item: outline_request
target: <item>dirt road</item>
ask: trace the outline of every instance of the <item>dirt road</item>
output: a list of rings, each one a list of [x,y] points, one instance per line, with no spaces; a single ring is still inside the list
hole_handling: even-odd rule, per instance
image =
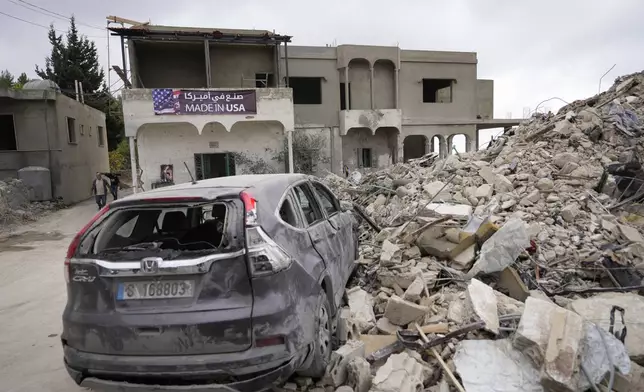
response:
[[[73,207],[54,213],[10,236],[0,236],[0,354],[0,389],[7,392],[32,392],[37,391],[60,392],[76,392],[85,390],[76,386],[64,369],[60,339],[61,327],[61,316],[66,300],[66,291],[63,273],[63,264],[68,244],[76,233],[96,212],[96,205],[89,201]]]

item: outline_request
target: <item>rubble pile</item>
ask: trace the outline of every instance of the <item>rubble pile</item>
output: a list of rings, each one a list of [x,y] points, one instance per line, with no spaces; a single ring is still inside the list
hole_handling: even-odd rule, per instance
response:
[[[347,306],[338,313],[338,338],[343,345],[335,353],[324,380],[295,390],[414,391],[527,391],[644,390],[644,297],[638,295],[643,286],[644,250],[640,201],[644,198],[644,174],[639,159],[644,150],[644,72],[618,78],[610,90],[589,99],[571,103],[556,114],[537,114],[514,129],[508,130],[485,150],[439,158],[436,153],[372,173],[353,173],[346,178],[329,174],[325,180],[345,204],[350,203],[361,222],[361,249],[357,272],[347,291]]]
[[[29,202],[30,189],[22,181],[15,179],[10,179],[6,181],[0,181],[0,230],[5,229],[11,224],[26,221],[32,221],[43,215],[43,213],[61,208],[61,204],[57,202]]]

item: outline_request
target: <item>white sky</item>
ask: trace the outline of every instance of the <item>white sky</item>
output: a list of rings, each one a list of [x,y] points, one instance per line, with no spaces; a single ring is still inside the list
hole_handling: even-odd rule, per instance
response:
[[[495,81],[495,118],[522,117],[525,108],[534,109],[540,101],[556,96],[569,102],[597,94],[600,76],[616,63],[615,68],[604,78],[602,89],[609,88],[616,76],[644,70],[644,0],[601,1],[597,0],[545,0],[537,1],[497,0],[396,0],[329,0],[325,1],[193,0],[180,2],[167,0],[48,0],[24,0],[37,6],[65,15],[74,14],[79,22],[99,27],[94,29],[79,24],[79,31],[95,39],[104,69],[108,69],[106,32],[100,28],[106,25],[105,16],[114,15],[135,20],[170,25],[266,29],[294,36],[293,45],[357,44],[398,45],[405,49],[476,51],[478,55],[478,77]],[[35,78],[35,64],[43,66],[50,49],[47,39],[47,30],[0,14],[0,70],[7,69],[17,76],[23,71]],[[0,12],[46,26],[53,21],[57,29],[67,30],[67,21],[24,8],[23,0],[0,0]],[[111,37],[111,64],[121,64],[119,40]],[[564,104],[560,101],[554,100],[541,105],[554,111]],[[480,141],[488,140],[490,132],[482,131]],[[112,84],[118,79],[112,71]]]

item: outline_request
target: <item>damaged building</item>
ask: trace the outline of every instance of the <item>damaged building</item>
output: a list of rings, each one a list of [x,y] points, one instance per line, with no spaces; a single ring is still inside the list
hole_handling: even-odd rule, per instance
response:
[[[124,60],[121,70],[127,88],[123,93],[125,129],[132,151],[138,151],[138,160],[133,157],[133,175],[139,188],[148,189],[167,184],[186,182],[193,176],[197,179],[247,173],[298,171],[322,174],[327,171],[340,174],[344,171],[358,169],[368,171],[422,156],[431,151],[439,151],[443,157],[451,152],[455,135],[465,135],[466,151],[477,150],[479,129],[515,126],[518,120],[498,120],[493,118],[493,80],[477,80],[477,53],[409,50],[396,47],[347,45],[319,47],[289,45],[292,37],[268,31],[175,27],[142,24],[129,27],[110,28],[113,34],[122,37]],[[288,154],[290,144],[294,153]]]

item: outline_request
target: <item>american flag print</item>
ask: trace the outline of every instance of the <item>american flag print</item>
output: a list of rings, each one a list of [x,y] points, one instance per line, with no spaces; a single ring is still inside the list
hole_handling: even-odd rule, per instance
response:
[[[168,88],[164,89],[153,89],[152,94],[154,114],[177,114],[179,111],[179,103],[178,99],[180,94],[181,94],[180,90],[176,90]]]

